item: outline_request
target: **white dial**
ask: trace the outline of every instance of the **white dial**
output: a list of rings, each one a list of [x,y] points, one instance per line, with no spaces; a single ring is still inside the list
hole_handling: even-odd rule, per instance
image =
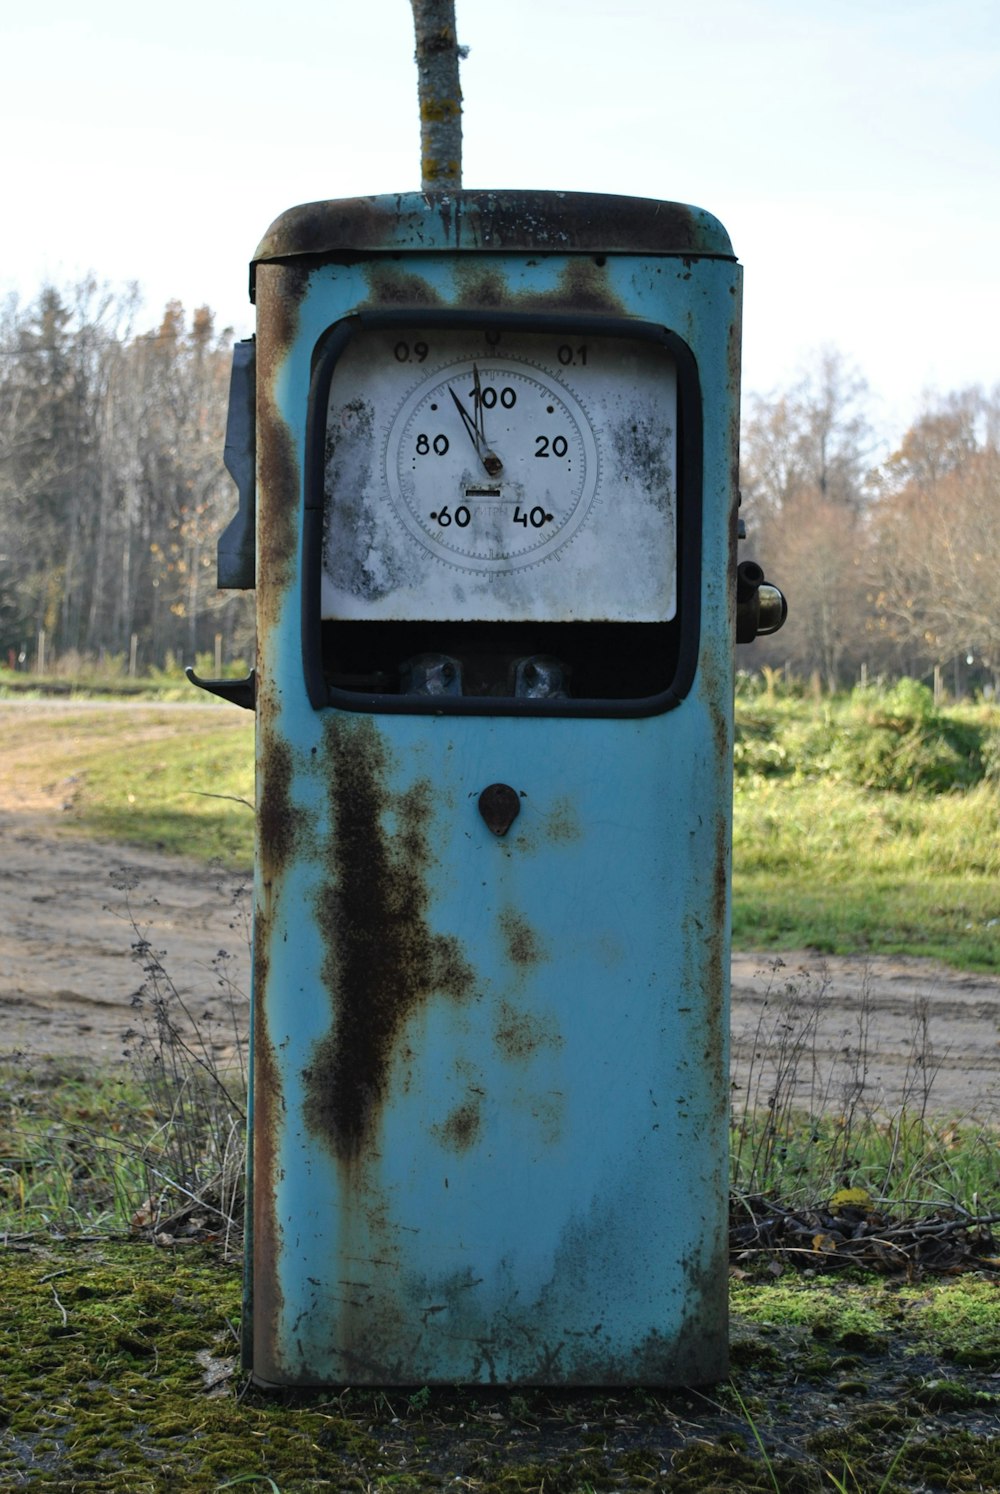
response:
[[[598,485],[599,458],[590,419],[568,386],[526,360],[482,358],[460,360],[430,374],[402,402],[388,432],[385,463],[389,494],[407,530],[441,559],[474,571],[504,571],[543,560],[567,542],[586,519]]]
[[[332,365],[324,431],[322,616],[332,619],[598,620],[665,621],[675,614],[677,565],[677,373],[673,356],[656,338],[488,326],[471,318],[462,325],[358,329],[344,341]]]

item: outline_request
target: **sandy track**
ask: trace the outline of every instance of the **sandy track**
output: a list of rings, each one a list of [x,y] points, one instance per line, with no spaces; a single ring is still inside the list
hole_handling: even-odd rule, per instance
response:
[[[137,1020],[130,1001],[143,981],[142,965],[132,949],[141,936],[148,939],[194,1013],[224,1027],[230,981],[245,996],[250,986],[246,896],[235,896],[241,881],[182,859],[62,835],[56,811],[36,808],[0,811],[0,1053],[106,1061],[121,1056],[125,1033]],[[745,1094],[766,1103],[776,1067],[796,1054],[796,1089],[801,1101],[839,1110],[855,1081],[864,1077],[868,1102],[919,1103],[930,1080],[933,1111],[1000,1117],[1000,981],[913,959],[823,957],[802,951],[781,956],[740,953],[733,958],[733,1074],[737,1104]],[[229,956],[220,969],[219,951]]]
[[[248,899],[244,880],[208,869],[201,864],[126,847],[54,835],[42,817],[0,813],[0,1052],[107,1060],[122,1055],[124,1032],[138,1020],[131,999],[142,985],[147,958],[135,946],[147,939],[179,991],[197,1013],[221,1021],[227,1005],[227,978],[246,996],[249,990]],[[220,962],[220,950],[230,957]]]
[[[737,1103],[746,1094],[766,1104],[777,1070],[795,1060],[795,1092],[803,1107],[821,1111],[842,1111],[859,1082],[864,1081],[864,1102],[877,1108],[920,1107],[928,1099],[931,1113],[1000,1121],[1000,979],[955,971],[934,961],[903,957],[868,956],[836,957],[799,950],[779,956],[737,952],[732,959],[732,1067]]]

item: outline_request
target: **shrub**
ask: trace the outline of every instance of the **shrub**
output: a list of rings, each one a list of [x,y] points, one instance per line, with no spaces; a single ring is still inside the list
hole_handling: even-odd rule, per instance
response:
[[[1000,782],[1000,731],[993,708],[939,710],[929,688],[906,678],[887,688],[879,686],[858,687],[849,697],[803,706],[786,696],[780,700],[759,693],[737,696],[734,766],[737,778],[831,779],[875,791],[938,793],[966,789],[986,779]]]

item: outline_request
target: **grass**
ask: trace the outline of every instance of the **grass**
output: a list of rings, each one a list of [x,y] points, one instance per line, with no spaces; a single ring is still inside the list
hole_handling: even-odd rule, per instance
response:
[[[160,952],[150,943],[146,912],[135,910],[133,881],[123,872],[115,881],[141,982],[131,1002],[131,1021],[121,1062],[97,1068],[60,1059],[9,1057],[0,1062],[0,1237],[29,1237],[37,1233],[136,1233],[159,1241],[208,1237],[238,1248],[241,1241],[248,1076],[249,995],[236,982],[234,957],[220,949],[206,972],[206,991],[185,997],[176,986]],[[231,891],[232,927],[250,944],[250,918],[247,885],[238,883]]]
[[[1000,1220],[996,1116],[987,1109],[974,1122],[939,1112],[934,1095],[935,1067],[926,1014],[916,1010],[900,1101],[889,1111],[869,1080],[871,1002],[863,989],[852,1042],[831,1061],[814,1043],[825,992],[786,979],[769,988],[732,1103],[731,1148],[733,1239],[796,1258],[812,1250],[811,1266],[847,1265],[868,1250],[860,1237],[880,1233],[881,1258],[890,1269],[920,1254],[921,1242],[958,1264],[995,1252],[989,1229]],[[215,993],[215,1005],[181,996],[138,918],[130,913],[131,886],[119,887],[144,981],[133,1002],[134,1030],[127,1040],[128,1064],[94,1072],[54,1062],[6,1062],[0,1069],[0,1233],[23,1234],[38,1230],[141,1230],[163,1234],[164,1220],[197,1217],[197,1232],[239,1238],[246,1079],[248,999],[230,978],[231,957],[221,950],[207,979]],[[233,909],[249,938],[244,887]],[[775,1216],[800,1211],[792,1229],[775,1231]]]
[[[225,1094],[208,1074],[199,1079],[196,1065],[181,1068],[165,1049],[168,1061],[154,1075],[144,1060],[95,1071],[63,1061],[5,1061],[0,1071],[0,1239],[53,1235],[110,1236],[134,1231],[148,1238],[158,1234],[240,1241],[244,1134],[238,1072],[225,1077]],[[171,1223],[183,1214],[183,1228]]]
[[[876,1016],[871,989],[862,982],[849,1041],[834,1056],[816,1040],[826,998],[825,988],[779,979],[775,970],[764,993],[740,1085],[733,1090],[730,1161],[733,1241],[744,1238],[811,1268],[841,1266],[863,1259],[890,1270],[920,1260],[959,1265],[978,1253],[996,1254],[990,1230],[1000,1219],[1000,1170],[997,1165],[998,1115],[996,1097],[981,1096],[976,1119],[950,1114],[936,1103],[935,1086],[937,1070],[926,1004],[914,1003],[908,1053],[891,1107],[870,1075]]]
[[[938,709],[926,689],[905,679],[889,690],[866,688],[834,700],[812,701],[744,690],[737,698],[734,807],[733,933],[735,946],[764,949],[815,948],[828,953],[881,953],[935,957],[965,970],[1000,970],[1000,709],[986,704]]]
[[[735,946],[777,950],[810,947],[829,953],[903,954],[936,958],[966,970],[1000,970],[1000,794],[991,783],[933,796],[867,789],[855,784],[804,776],[797,778],[737,778],[734,807],[733,937]]]
[[[137,1156],[132,1163],[121,1139],[152,1125],[152,1109],[136,1083],[122,1072],[97,1075],[59,1065],[34,1063],[30,1071],[9,1060],[0,1074],[0,1232],[6,1235],[75,1229],[87,1232],[124,1228],[144,1196],[144,1173]]]
[[[57,811],[62,829],[193,857],[238,870],[250,867],[253,857],[253,715],[222,703],[200,702],[197,698],[189,704],[138,704],[0,705],[0,761],[4,762],[8,802]]]
[[[224,1091],[208,1075],[200,1083],[192,1065],[182,1070],[174,1053],[153,1076],[136,1065],[95,1072],[63,1063],[7,1061],[0,1070],[0,1235],[19,1236],[40,1231],[103,1233],[139,1228],[162,1233],[163,1221],[199,1199],[200,1230],[238,1238],[242,1149],[242,1095],[237,1074],[223,1075]],[[732,1165],[733,1206],[738,1217],[743,1197],[778,1199],[788,1209],[838,1208],[837,1198],[848,1188],[887,1215],[956,1212],[971,1225],[1000,1207],[995,1130],[936,1117],[855,1115],[848,1124],[841,1113],[823,1118],[788,1112],[776,1126],[767,1111],[753,1116],[734,1115]]]
[[[137,842],[173,853],[191,855],[236,869],[253,864],[253,750],[252,721],[225,717],[211,709],[204,720],[197,709],[189,713],[180,732],[170,719],[150,722],[149,736],[136,747],[126,744],[110,744],[93,754],[83,768],[84,784],[77,820],[91,835]]]
[[[962,968],[1000,969],[1000,794],[995,776],[1000,712],[983,706],[941,712],[922,688],[905,682],[890,691],[862,691],[839,701],[814,702],[757,693],[737,701],[734,927],[737,946],[934,954]],[[71,830],[247,866],[252,858],[252,716],[200,700],[188,706],[0,707],[0,760],[27,803],[63,804],[62,823]],[[833,1107],[828,1093],[792,1114],[793,1076],[809,1066],[810,1013],[796,1008],[795,992],[769,1006],[771,1029],[759,1037],[778,1069],[752,1076],[734,1123],[735,1192],[815,1201],[849,1184],[892,1206],[955,1204],[972,1213],[995,1192],[994,1139],[979,1128],[933,1121],[927,1091],[926,1044],[916,1043],[909,1098],[891,1117],[872,1110],[861,1073],[835,1076],[843,1101]],[[37,1153],[24,1165],[0,1162],[8,1229],[44,1217],[128,1220],[137,1193],[154,1194],[149,1168],[161,1163],[188,1189],[197,1172],[193,1159],[136,1157],[93,1140],[85,1164],[66,1171],[67,1145],[51,1140],[86,1132],[66,1111],[44,1120],[52,1095],[25,1090],[38,1114]],[[210,1135],[217,1123],[187,1116],[188,1103],[202,1105],[202,1083],[218,1084],[205,1068],[173,1073],[178,1044],[161,1023],[171,1009],[168,972],[152,967],[147,1052],[156,1062],[144,1075],[143,1096],[155,1100],[159,1143],[179,1141],[189,1120],[196,1136]],[[141,1103],[100,1089],[102,1113],[93,1135],[119,1136],[118,1111]],[[238,1104],[223,1107],[223,1129],[238,1120]],[[174,1073],[163,1094],[154,1095],[158,1081]],[[69,1085],[62,1096],[72,1112],[75,1093]]]

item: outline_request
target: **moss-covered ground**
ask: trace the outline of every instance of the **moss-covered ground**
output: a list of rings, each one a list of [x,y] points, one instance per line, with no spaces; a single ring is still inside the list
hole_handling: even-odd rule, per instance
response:
[[[709,1389],[557,1393],[535,1390],[265,1392],[248,1384],[238,1368],[239,1266],[198,1245],[163,1250],[130,1240],[35,1238],[0,1245],[3,1377],[0,1398],[0,1488],[138,1494],[159,1490],[278,1489],[283,1494],[309,1490],[470,1490],[490,1494],[663,1489],[693,1494],[821,1490],[994,1491],[1000,1488],[1000,1289],[989,1275],[973,1273],[938,1280],[815,1279],[761,1270],[732,1280],[732,1380]]]

